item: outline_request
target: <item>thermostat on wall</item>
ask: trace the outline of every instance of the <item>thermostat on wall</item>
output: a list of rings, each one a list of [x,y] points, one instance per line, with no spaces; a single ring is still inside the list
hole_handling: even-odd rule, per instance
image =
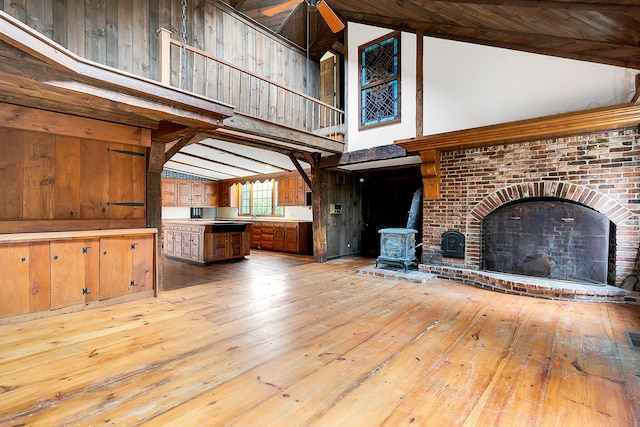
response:
[[[341,214],[342,207],[341,204],[330,204],[330,214]]]

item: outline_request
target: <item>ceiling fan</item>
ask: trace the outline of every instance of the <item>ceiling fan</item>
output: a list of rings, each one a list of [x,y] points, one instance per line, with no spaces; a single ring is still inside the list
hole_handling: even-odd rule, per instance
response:
[[[308,7],[312,10],[317,10],[334,33],[341,31],[345,26],[344,24],[338,16],[324,0],[290,0],[278,5],[267,9],[263,11],[263,14],[267,16],[273,16],[286,10],[291,8],[296,5],[302,3],[303,1],[307,3]]]

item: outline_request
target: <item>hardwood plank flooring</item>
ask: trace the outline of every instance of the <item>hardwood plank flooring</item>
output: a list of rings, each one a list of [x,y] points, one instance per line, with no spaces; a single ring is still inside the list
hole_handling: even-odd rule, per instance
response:
[[[501,294],[445,280],[436,280],[423,285],[356,275],[357,267],[373,264],[371,259],[347,258],[316,265],[311,258],[256,251],[245,261],[200,266],[164,259],[165,290],[159,297],[24,322],[0,325],[0,425],[121,425],[350,426],[409,425],[460,426],[627,426],[640,425],[640,350],[631,347],[624,331],[640,332],[640,306],[562,302]]]

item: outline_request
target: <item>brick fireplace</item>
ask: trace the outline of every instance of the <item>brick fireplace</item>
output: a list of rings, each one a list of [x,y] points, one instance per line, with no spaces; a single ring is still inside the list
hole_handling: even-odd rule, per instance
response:
[[[438,150],[440,157],[436,167],[425,167],[424,159],[433,158],[432,154],[423,157],[423,174],[425,186],[433,185],[433,176],[437,176],[439,193],[436,197],[426,198],[423,203],[423,252],[419,270],[500,291],[554,298],[580,300],[602,299],[614,301],[638,301],[638,293],[622,291],[619,287],[626,276],[632,273],[640,236],[640,134],[635,126],[599,132],[582,133],[566,136],[456,149]],[[604,256],[608,264],[607,286],[598,290],[573,285],[572,281],[551,284],[547,279],[500,274],[485,269],[483,223],[490,214],[503,207],[530,200],[556,201],[584,207],[599,213],[610,220],[612,235]],[[459,259],[442,255],[442,235],[452,230],[462,233],[466,240],[464,257]],[[428,170],[436,170],[430,176]]]

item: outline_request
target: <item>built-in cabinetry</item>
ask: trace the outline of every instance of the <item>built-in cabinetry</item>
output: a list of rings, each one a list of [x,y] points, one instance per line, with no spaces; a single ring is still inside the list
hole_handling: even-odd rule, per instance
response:
[[[218,221],[195,222],[189,221],[164,221],[164,249],[167,256],[198,263],[203,263],[243,257],[250,254],[251,223]]]
[[[130,230],[106,230],[67,232],[10,234],[0,235],[0,287],[0,318],[68,307],[148,291],[155,290],[155,247],[156,229],[134,229]]]
[[[190,180],[162,178],[162,206],[169,206],[192,207],[218,207],[218,184],[212,181]]]
[[[251,242],[251,246],[255,248],[301,254],[309,254],[312,248],[311,242],[312,226],[312,222],[276,221],[259,221],[254,223]]]
[[[309,190],[303,178],[299,174],[290,175],[277,179],[278,185],[278,204],[281,206],[303,206],[307,205],[307,199],[306,195]]]

